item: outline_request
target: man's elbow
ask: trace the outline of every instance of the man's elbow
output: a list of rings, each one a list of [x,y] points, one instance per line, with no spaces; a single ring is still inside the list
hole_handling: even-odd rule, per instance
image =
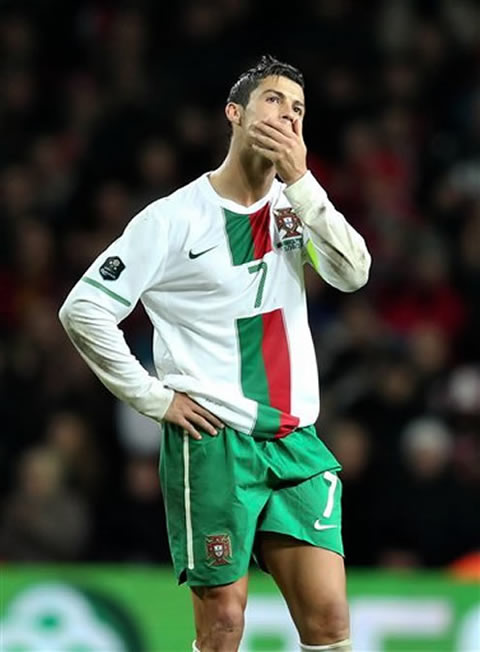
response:
[[[341,289],[344,292],[351,293],[358,290],[367,284],[369,278],[371,263],[371,258],[368,252],[365,252],[363,259],[356,267],[351,269],[351,273],[344,278],[344,283]]]
[[[70,307],[68,301],[69,300],[66,300],[59,309],[58,314],[59,321],[60,321],[65,330],[68,330],[67,327],[70,317]]]
[[[78,317],[78,301],[68,296],[62,305],[59,310],[58,315],[59,320],[67,333],[70,333],[76,330],[76,317]]]
[[[94,302],[90,299],[72,292],[66,299],[58,311],[58,318],[66,332],[72,338],[76,335],[85,335],[93,329],[101,329],[109,328],[111,324],[117,325],[118,321],[114,313],[106,307]]]

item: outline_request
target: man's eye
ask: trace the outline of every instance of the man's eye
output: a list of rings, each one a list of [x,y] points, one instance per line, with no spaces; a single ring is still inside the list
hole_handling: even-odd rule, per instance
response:
[[[279,101],[280,98],[277,96],[271,96],[267,98],[267,101],[271,101],[274,102]]]
[[[298,115],[302,115],[302,113],[303,113],[301,108],[299,107],[295,107],[294,110]]]

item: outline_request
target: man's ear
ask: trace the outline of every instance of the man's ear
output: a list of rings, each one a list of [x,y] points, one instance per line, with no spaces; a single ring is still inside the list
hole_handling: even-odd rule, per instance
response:
[[[240,104],[232,102],[228,102],[225,107],[225,112],[227,119],[232,125],[240,125],[242,120],[242,114],[243,110]]]

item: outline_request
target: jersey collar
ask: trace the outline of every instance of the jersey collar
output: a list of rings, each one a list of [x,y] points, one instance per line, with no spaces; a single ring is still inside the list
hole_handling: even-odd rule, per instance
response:
[[[216,204],[233,212],[247,215],[256,212],[269,201],[271,201],[275,194],[275,192],[279,183],[277,179],[274,179],[269,191],[266,195],[253,204],[247,207],[237,203],[234,201],[220,196],[214,189],[208,177],[211,172],[209,171],[200,176],[199,184],[202,191],[208,198]]]

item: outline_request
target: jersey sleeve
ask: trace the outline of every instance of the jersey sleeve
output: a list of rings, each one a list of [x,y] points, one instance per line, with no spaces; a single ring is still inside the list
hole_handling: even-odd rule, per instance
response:
[[[70,292],[59,312],[59,317],[68,335],[83,358],[106,387],[118,398],[125,401],[140,412],[157,420],[162,419],[173,397],[173,391],[163,386],[159,379],[149,374],[132,354],[118,325],[134,308],[140,297],[154,285],[161,284],[163,270],[167,259],[169,235],[169,222],[167,216],[162,216],[153,204],[135,216],[122,235],[116,240],[96,259]]]
[[[107,247],[90,266],[74,290],[75,294],[81,294],[93,302],[106,308],[115,318],[117,323],[124,319],[134,308],[143,293],[156,283],[160,283],[167,255],[169,234],[169,222],[166,216],[158,215],[154,207],[149,206],[132,219],[121,236]]]
[[[300,179],[290,186],[285,187],[284,193],[305,226],[304,249],[305,258],[325,281],[344,292],[353,292],[367,283],[371,262],[371,258],[363,238],[347,221],[341,213],[335,209],[326,192],[309,171]]]

